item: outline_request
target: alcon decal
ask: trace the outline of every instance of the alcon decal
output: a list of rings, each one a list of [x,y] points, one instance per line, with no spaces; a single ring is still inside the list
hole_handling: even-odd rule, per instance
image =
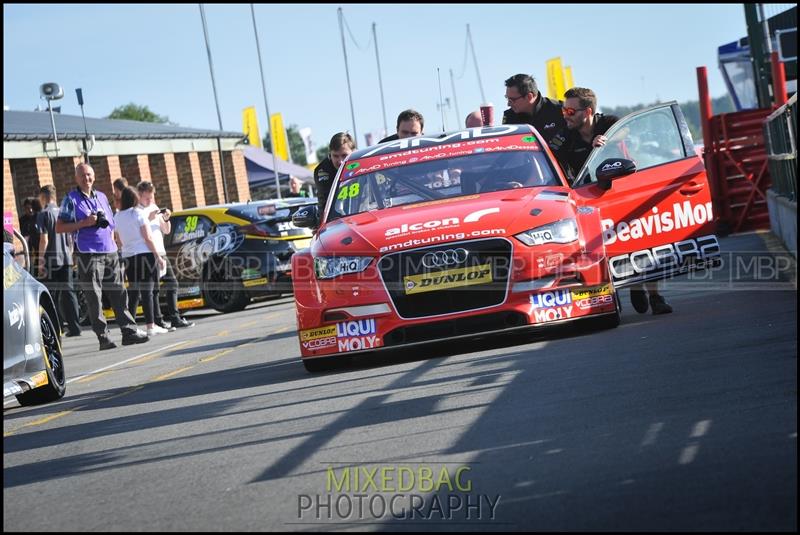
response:
[[[398,227],[394,227],[390,228],[385,231],[385,236],[390,237],[401,236],[413,232],[439,228],[447,228],[456,227],[460,225],[462,221],[457,217],[431,220],[423,222],[408,224],[405,223]],[[464,218],[463,222],[468,223],[477,222],[483,217],[490,214],[499,213],[500,209],[496,207],[476,211],[469,214]]]
[[[659,234],[696,226],[712,221],[713,217],[712,202],[693,205],[690,200],[682,203],[674,203],[671,211],[659,213],[658,207],[652,207],[652,214],[629,221],[615,224],[612,219],[602,219],[604,244],[609,245],[617,241],[625,242]]]

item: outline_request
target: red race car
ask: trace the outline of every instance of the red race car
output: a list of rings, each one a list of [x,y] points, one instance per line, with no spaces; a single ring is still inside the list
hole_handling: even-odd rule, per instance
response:
[[[312,205],[295,212],[294,225],[317,228],[310,247],[292,256],[292,270],[301,356],[308,371],[324,368],[339,355],[566,322],[590,317],[610,328],[621,321],[616,288],[705,268],[719,261],[720,249],[713,231],[711,197],[703,163],[697,155],[679,105],[670,102],[623,117],[607,133],[607,145],[594,150],[571,185],[539,135],[529,125],[507,125],[392,141],[352,153],[339,171],[322,215]]]

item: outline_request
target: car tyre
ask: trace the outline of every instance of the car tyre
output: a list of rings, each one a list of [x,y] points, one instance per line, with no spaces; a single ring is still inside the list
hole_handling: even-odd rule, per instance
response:
[[[336,364],[332,358],[306,358],[302,360],[305,369],[310,373],[316,373],[333,370],[336,366]]]
[[[16,396],[20,405],[27,406],[40,404],[58,400],[64,396],[66,389],[66,377],[64,369],[63,353],[61,347],[60,330],[56,328],[48,312],[40,304],[40,317],[41,343],[44,353],[48,384]]]
[[[220,312],[227,313],[243,310],[251,301],[245,290],[240,277],[233,269],[229,260],[225,259],[218,267],[209,262],[206,266],[203,282],[203,297],[206,305]]]

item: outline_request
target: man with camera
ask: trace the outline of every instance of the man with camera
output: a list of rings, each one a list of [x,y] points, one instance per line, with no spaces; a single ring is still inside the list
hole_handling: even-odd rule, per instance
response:
[[[112,349],[117,345],[110,340],[107,324],[102,309],[102,292],[106,291],[115,313],[116,320],[122,332],[122,345],[128,345],[146,342],[150,339],[145,333],[137,328],[135,321],[127,309],[127,295],[123,282],[116,245],[113,235],[114,226],[113,213],[107,197],[101,192],[93,189],[95,178],[93,167],[82,162],[75,169],[76,188],[68,193],[63,199],[56,227],[57,233],[74,233],[79,280],[82,286],[92,322],[92,327],[100,342],[100,350]]]

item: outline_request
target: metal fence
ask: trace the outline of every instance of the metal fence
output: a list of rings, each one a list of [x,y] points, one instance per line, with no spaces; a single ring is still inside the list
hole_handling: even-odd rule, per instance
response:
[[[775,193],[786,197],[792,201],[797,202],[797,95],[795,94],[787,103],[779,108],[766,119],[764,126],[766,137],[770,171],[773,183],[772,188]]]

